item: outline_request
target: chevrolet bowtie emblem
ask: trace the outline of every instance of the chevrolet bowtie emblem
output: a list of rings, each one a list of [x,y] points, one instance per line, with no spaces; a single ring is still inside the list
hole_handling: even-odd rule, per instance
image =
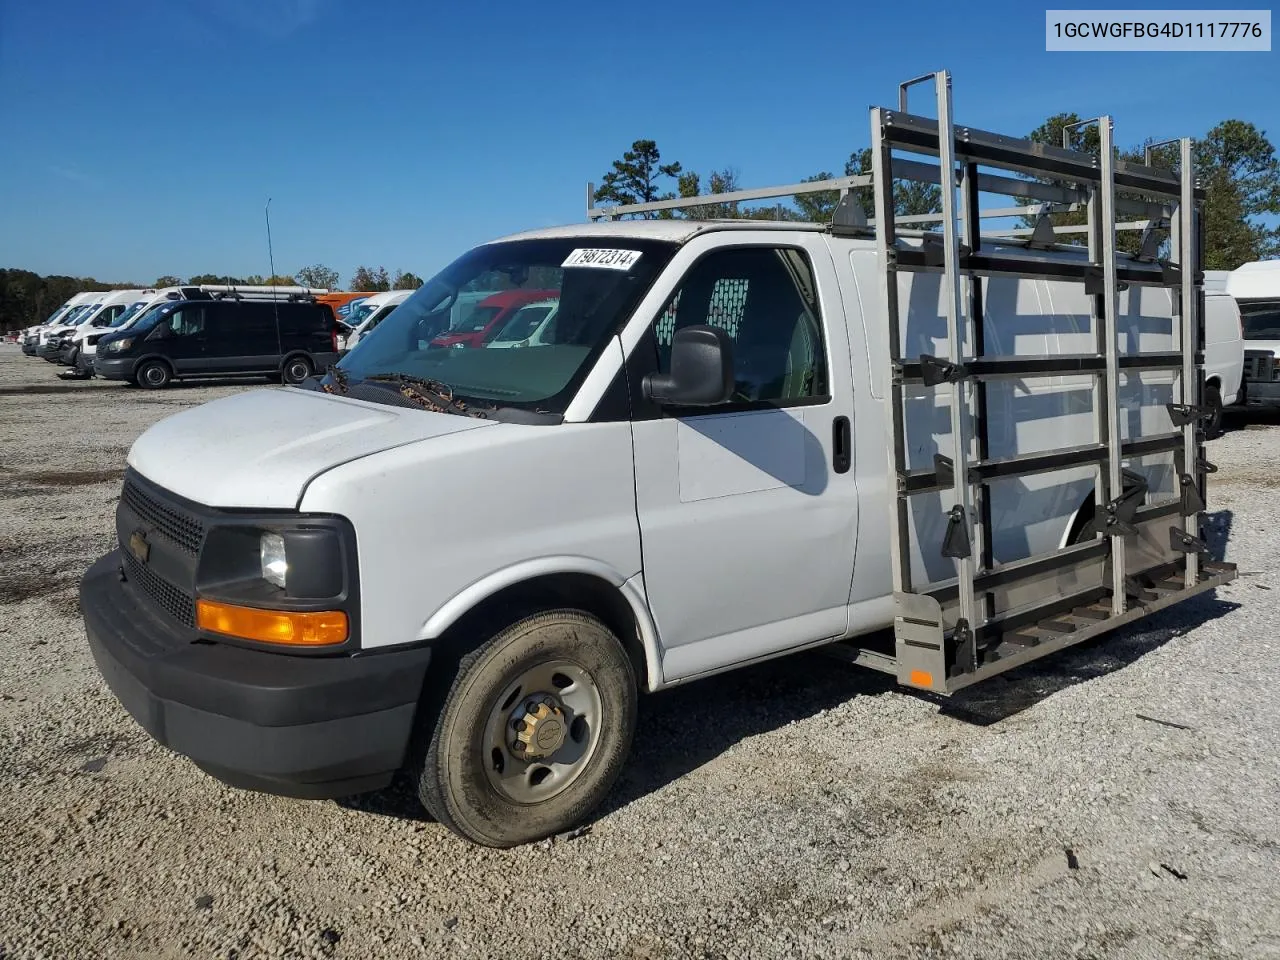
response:
[[[146,539],[145,533],[141,530],[135,530],[130,536],[128,542],[128,548],[135,558],[141,563],[148,563],[150,545]]]

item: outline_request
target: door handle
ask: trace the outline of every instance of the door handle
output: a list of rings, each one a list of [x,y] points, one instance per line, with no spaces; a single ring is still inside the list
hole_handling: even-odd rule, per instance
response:
[[[849,417],[841,415],[834,419],[832,432],[833,468],[836,473],[846,473],[851,467],[851,429]]]

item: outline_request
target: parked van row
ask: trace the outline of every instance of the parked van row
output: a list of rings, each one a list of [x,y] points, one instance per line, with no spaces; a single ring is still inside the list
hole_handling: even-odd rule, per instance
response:
[[[333,304],[321,301],[328,291],[304,287],[201,285],[78,294],[43,324],[25,332],[24,352],[73,367],[72,376],[121,380],[149,388],[160,388],[177,379],[205,376],[262,376],[295,384],[337,361],[342,327],[335,318]]]
[[[216,376],[263,376],[294,385],[326,369],[357,346],[412,295],[406,290],[357,295],[335,294],[304,287],[257,287],[201,285],[79,293],[42,324],[22,332],[23,352],[70,368],[62,377],[123,380],[146,388],[161,388],[174,380]],[[555,289],[489,289],[459,291],[450,309],[414,326],[418,345],[459,349],[528,347],[551,343],[558,303]],[[337,319],[335,310],[346,310],[346,320]]]

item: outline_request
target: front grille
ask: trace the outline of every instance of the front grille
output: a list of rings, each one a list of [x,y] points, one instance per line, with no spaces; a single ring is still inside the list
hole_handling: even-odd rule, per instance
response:
[[[205,531],[202,522],[179,508],[159,501],[148,494],[131,479],[126,479],[121,494],[122,500],[144,523],[172,541],[188,554],[196,556],[202,543]]]
[[[144,565],[140,563],[126,550],[123,554],[127,579],[132,585],[154,601],[163,610],[180,623],[189,627],[195,627],[195,608],[194,599],[182,590],[158,576]]]

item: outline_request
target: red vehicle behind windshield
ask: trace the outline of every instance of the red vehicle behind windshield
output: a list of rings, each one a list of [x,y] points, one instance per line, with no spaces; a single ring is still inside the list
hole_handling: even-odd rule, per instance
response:
[[[477,348],[482,347],[499,332],[514,312],[529,303],[557,297],[558,290],[512,290],[496,293],[484,299],[476,306],[467,320],[456,329],[438,336],[431,341],[432,347],[456,347]]]

